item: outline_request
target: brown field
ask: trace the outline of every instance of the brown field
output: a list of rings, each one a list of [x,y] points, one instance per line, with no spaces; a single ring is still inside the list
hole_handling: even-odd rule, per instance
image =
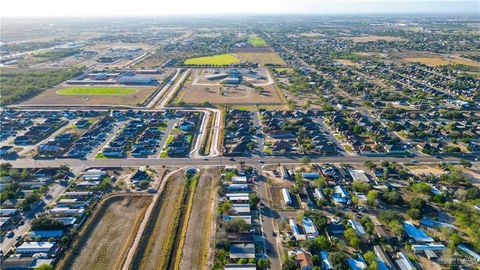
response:
[[[238,52],[240,53],[235,53],[235,55],[244,61],[248,61],[257,63],[260,65],[264,66],[268,64],[271,65],[287,65],[284,61],[277,53],[273,52],[259,52],[261,53],[253,52]]]
[[[65,269],[80,269],[85,270],[92,269],[119,269],[123,263],[128,248],[139,225],[152,198],[151,196],[134,196],[126,195],[113,198],[104,205],[100,206],[97,210],[100,213],[97,220],[92,220],[91,226],[86,230],[85,235],[79,235],[85,239],[79,244],[78,249],[79,253],[74,255],[70,265],[65,265]]]
[[[131,94],[121,95],[63,95],[57,94],[57,91],[68,87],[62,85],[57,86],[46,90],[34,97],[21,103],[20,105],[86,105],[120,105],[139,106],[153,93],[156,87],[152,86],[127,86],[127,88],[134,88],[138,90],[137,92]],[[86,87],[81,85],[76,86],[67,86],[70,87]],[[118,85],[113,87],[119,87]]]
[[[298,196],[292,193],[290,193],[293,205],[294,206],[287,205],[285,204],[282,192],[283,187],[277,186],[271,186],[270,190],[272,198],[272,208],[277,209],[284,209],[288,210],[297,209],[300,207],[300,201],[298,200]]]
[[[205,269],[209,251],[209,240],[211,237],[212,233],[211,229],[215,221],[214,205],[216,190],[215,188],[218,172],[209,170],[201,173],[195,192],[192,209],[188,225],[188,229],[182,251],[180,265],[180,269]]]
[[[480,63],[478,62],[473,61],[461,58],[452,58],[442,57],[438,56],[440,57],[407,57],[402,59],[403,61],[410,62],[416,62],[424,64],[435,67],[438,66],[452,65],[456,64],[472,66],[476,67],[480,67]]]
[[[165,258],[170,256],[171,247],[168,248],[169,237],[175,237],[175,213],[179,211],[181,204],[182,194],[185,188],[183,171],[180,171],[172,176],[168,179],[162,192],[158,204],[159,207],[155,207],[152,218],[153,228],[146,228],[145,234],[147,238],[143,247],[141,246],[135,255],[132,269],[163,269],[167,267]]]
[[[232,54],[245,53],[269,53],[274,52],[270,47],[264,46],[262,47],[253,47],[235,48],[231,50]]]
[[[415,175],[425,175],[432,174],[438,176],[444,174],[444,171],[441,169],[437,167],[427,166],[413,166],[409,167],[410,172]]]
[[[252,88],[241,85],[237,86],[215,85],[204,86],[200,85],[192,85],[193,77],[191,75],[177,94],[175,98],[175,102],[183,101],[187,104],[196,105],[201,104],[207,101],[212,104],[218,105],[222,104],[239,105],[267,104],[274,105],[283,103],[273,84],[261,87],[263,88],[261,93]]]
[[[353,37],[347,38],[354,42],[363,43],[361,42],[380,41],[385,41],[389,42],[394,41],[406,41],[406,39],[400,37],[390,36],[382,36],[370,35],[366,35],[368,36],[363,36]]]
[[[137,68],[150,68],[157,67],[163,64],[168,58],[168,56],[161,52],[157,52],[145,58],[143,61],[139,62],[132,67]]]
[[[344,65],[351,66],[358,66],[358,63],[353,62],[352,60],[344,59],[336,59],[336,61]]]

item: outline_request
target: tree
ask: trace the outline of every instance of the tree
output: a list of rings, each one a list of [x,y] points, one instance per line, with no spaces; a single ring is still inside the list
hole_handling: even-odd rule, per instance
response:
[[[350,246],[351,246],[356,249],[358,249],[359,245],[360,245],[361,241],[358,237],[356,237],[352,238],[349,242]]]
[[[260,270],[266,270],[271,268],[271,264],[269,260],[266,258],[262,258],[257,261],[257,268]]]
[[[301,162],[305,165],[309,163],[310,163],[311,159],[307,156],[303,156],[301,159]]]
[[[326,250],[330,248],[331,246],[331,245],[328,239],[323,235],[318,235],[315,240],[319,246],[322,250]]]
[[[364,162],[364,165],[371,170],[375,168],[376,166],[374,162],[370,160],[368,160]]]
[[[409,204],[410,208],[422,210],[426,205],[426,201],[423,199],[419,197],[414,197],[410,202]]]
[[[394,220],[389,223],[389,225],[390,227],[395,234],[395,235],[400,236],[403,234],[403,227],[398,220]]]
[[[430,194],[431,192],[431,186],[428,184],[424,182],[418,182],[420,183],[416,183],[411,186],[411,190],[415,192],[415,193],[419,193]]]
[[[109,177],[104,177],[100,183],[97,187],[99,190],[107,190],[111,188],[111,182]]]
[[[70,238],[68,236],[64,236],[60,239],[59,244],[62,247],[66,247],[68,243],[70,240]]]
[[[240,258],[237,262],[239,264],[246,264],[248,262],[247,259],[244,258]]]
[[[28,175],[28,171],[25,167],[22,171],[21,175],[22,179],[25,179]]]
[[[407,210],[407,212],[406,212],[408,216],[409,216],[413,219],[418,220],[421,218],[422,218],[422,213],[419,209],[415,208],[410,208],[412,209]]]
[[[356,249],[357,249],[361,241],[358,237],[354,229],[352,228],[348,228],[344,233],[344,237],[348,240],[349,244]]]
[[[359,181],[353,181],[352,186],[352,187],[355,191],[360,192],[366,193],[367,192],[371,189],[371,185],[367,183]]]
[[[29,194],[28,194],[22,202],[21,204],[21,208],[25,211],[29,211],[31,208],[32,204],[40,200],[40,194],[36,193],[38,192],[34,192]]]
[[[301,246],[312,253],[315,253],[319,251],[320,250],[320,246],[318,245],[317,241],[311,239],[309,240],[308,240],[301,242]]]
[[[296,261],[293,257],[288,257],[290,258],[287,258],[285,262],[284,262],[282,266],[282,270],[296,270],[298,269]]]
[[[0,165],[0,176],[6,176],[8,175],[10,170],[12,167],[13,166],[9,163],[3,163],[1,164]]]
[[[392,190],[392,191],[387,192],[383,194],[382,198],[388,203],[392,205],[400,205],[403,201],[402,197],[401,196],[398,192]]]
[[[256,193],[250,193],[249,196],[249,203],[251,208],[256,209],[258,204],[260,201],[260,199]]]
[[[230,212],[232,208],[232,203],[231,205],[230,201],[226,200],[221,203],[219,207],[219,211],[221,214],[228,213]]]
[[[325,177],[322,176],[314,180],[314,186],[319,187],[323,187],[327,186],[327,182],[325,178]]]
[[[31,229],[34,230],[51,230],[58,229],[62,227],[63,227],[63,223],[52,218],[53,217],[47,216],[42,216],[33,220],[31,224]]]
[[[460,165],[464,166],[464,168],[471,167],[472,167],[472,163],[466,160],[462,159],[460,161]]]
[[[341,251],[334,251],[336,252],[332,252],[329,254],[329,258],[334,267],[334,270],[345,270],[349,269],[349,267],[347,263],[347,259],[348,259],[345,253]]]
[[[246,222],[245,220],[241,219],[234,219],[226,222],[225,227],[227,232],[243,232],[248,231],[250,227]]]
[[[327,219],[320,210],[315,209],[305,210],[304,216],[308,217],[312,220],[314,224],[317,228],[320,231],[325,229],[328,223],[328,221]]]
[[[370,205],[374,206],[376,203],[378,196],[378,191],[374,190],[370,190],[367,195],[367,203]]]
[[[370,251],[365,252],[363,256],[365,260],[368,264],[372,264],[372,263],[376,262],[377,258],[376,254],[372,251],[370,249]]]

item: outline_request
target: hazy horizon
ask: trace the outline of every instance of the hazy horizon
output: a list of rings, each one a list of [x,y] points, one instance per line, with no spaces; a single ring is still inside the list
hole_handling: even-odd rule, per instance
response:
[[[42,1],[21,0],[2,3],[2,8],[0,15],[5,18],[32,17],[36,18],[59,17],[146,17],[163,16],[168,17],[172,16],[241,15],[279,15],[284,14],[307,15],[368,15],[391,14],[480,14],[480,1],[468,0],[456,1],[434,0],[425,0],[421,1],[411,0],[400,1],[396,0],[339,0],[335,1],[329,0],[302,0],[298,1],[288,0],[266,0],[262,1],[250,0],[244,0],[238,3],[230,1],[208,0],[199,1],[189,0],[180,0],[169,2],[151,2],[147,0],[138,0],[133,3],[124,4],[111,0],[101,1],[87,0],[73,5],[67,1],[51,0]]]

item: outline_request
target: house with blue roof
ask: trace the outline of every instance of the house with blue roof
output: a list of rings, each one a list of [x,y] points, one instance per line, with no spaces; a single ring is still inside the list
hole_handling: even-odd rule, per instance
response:
[[[414,225],[411,222],[405,221],[403,225],[404,230],[405,232],[413,241],[423,243],[434,242],[434,239],[433,239],[426,234],[424,230],[419,229]]]
[[[320,254],[321,259],[322,263],[322,268],[326,270],[333,270],[333,267],[329,259],[329,253],[326,251],[321,251]]]
[[[34,239],[38,238],[42,239],[46,239],[53,238],[58,239],[62,237],[63,235],[63,231],[61,230],[35,230],[30,232],[30,237]]]

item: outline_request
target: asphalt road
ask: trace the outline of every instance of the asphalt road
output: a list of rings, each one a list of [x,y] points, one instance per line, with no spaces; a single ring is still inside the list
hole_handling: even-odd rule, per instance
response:
[[[275,230],[274,229],[274,219],[276,218],[275,213],[270,207],[270,201],[268,198],[267,183],[262,181],[257,184],[257,193],[263,206],[259,207],[261,215],[261,219],[262,231],[264,235],[264,245],[266,249],[265,254],[270,261],[271,265],[271,269],[281,269],[281,261],[276,238],[273,234]]]
[[[162,158],[158,159],[138,158],[114,159],[94,159],[90,160],[68,159],[47,159],[37,160],[29,158],[13,160],[8,161],[14,168],[31,168],[54,167],[58,167],[62,165],[66,165],[72,167],[126,167],[149,166],[214,166],[233,165],[242,162],[249,165],[257,165],[262,163],[267,164],[296,164],[301,163],[301,156],[281,156],[277,157],[237,157],[233,158],[223,157],[215,157],[207,159],[173,158]],[[311,156],[309,163],[342,163],[361,164],[368,160],[376,162],[383,161],[402,163],[406,163],[410,162],[423,163],[459,162],[458,158],[446,158],[440,159],[433,157],[417,157],[413,158],[391,157],[344,156],[326,157],[315,157]]]

